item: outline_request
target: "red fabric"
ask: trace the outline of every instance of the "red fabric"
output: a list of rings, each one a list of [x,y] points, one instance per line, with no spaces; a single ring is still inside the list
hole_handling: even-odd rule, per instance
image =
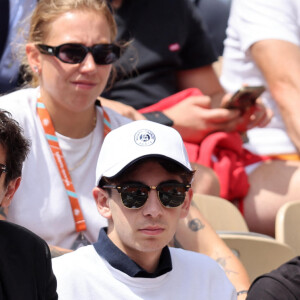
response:
[[[203,95],[201,91],[199,89],[195,88],[190,88],[184,90],[165,98],[154,104],[150,106],[143,108],[138,111],[141,113],[147,113],[157,111],[161,111],[175,105],[185,99],[191,96],[198,95]]]
[[[242,140],[239,133],[235,132],[231,133],[221,132],[216,132],[209,135],[199,144],[185,142],[186,147],[190,161],[212,168],[216,173],[219,179],[221,187],[221,191],[220,196],[229,200],[243,199],[247,193],[249,188],[248,178],[244,167],[253,163],[268,159],[270,158],[267,157],[256,155],[243,148],[242,144]],[[145,113],[156,111],[161,111],[170,107],[191,96],[198,95],[202,95],[201,91],[195,88],[190,88],[163,99],[157,103],[142,109],[138,112]]]
[[[245,171],[245,166],[264,160],[269,159],[267,157],[256,155],[243,148],[243,143],[239,133],[235,132],[228,133],[226,132],[217,132],[209,135],[202,141],[197,162],[213,169],[218,176],[221,186],[220,196],[229,200],[242,199],[248,192],[249,186],[248,177]]]

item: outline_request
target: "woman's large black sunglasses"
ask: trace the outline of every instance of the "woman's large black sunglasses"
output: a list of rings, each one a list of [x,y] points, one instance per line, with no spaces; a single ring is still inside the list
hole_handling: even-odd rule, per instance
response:
[[[97,44],[91,47],[86,46],[81,44],[70,43],[66,43],[55,47],[43,44],[37,44],[37,47],[42,54],[50,55],[56,57],[60,60],[65,63],[72,64],[76,64],[81,63],[85,58],[89,51],[92,55],[96,64],[99,65],[106,65],[111,64],[118,60],[120,56],[120,47],[114,44]]]
[[[148,198],[149,192],[152,190],[156,190],[158,194],[158,198],[163,206],[168,208],[172,208],[180,206],[184,202],[186,195],[186,191],[188,191],[191,186],[190,184],[178,183],[171,182],[171,183],[165,182],[167,183],[161,183],[157,186],[148,186],[141,183],[128,183],[117,185],[103,185],[102,188],[111,189],[116,189],[121,195],[122,202],[125,207],[132,209],[137,209],[142,207],[146,202]]]

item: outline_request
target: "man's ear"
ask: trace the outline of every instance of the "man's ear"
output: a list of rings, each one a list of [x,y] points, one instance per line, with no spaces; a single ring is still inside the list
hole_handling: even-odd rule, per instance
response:
[[[192,199],[193,195],[193,193],[192,189],[189,189],[186,194],[186,198],[185,198],[184,202],[181,207],[181,211],[180,218],[185,218],[188,214]]]
[[[110,219],[111,217],[111,212],[109,204],[109,197],[107,192],[102,189],[98,187],[95,187],[93,190],[93,196],[97,206],[98,211],[101,215],[107,219]]]
[[[10,204],[12,200],[13,196],[17,190],[19,186],[21,181],[21,177],[18,177],[18,178],[11,180],[6,188],[6,192],[5,193],[4,198],[1,204],[2,207],[8,207]]]
[[[37,73],[39,74],[41,70],[41,54],[35,45],[36,44],[30,43],[29,42],[26,46],[26,53],[28,62],[33,72],[33,73]]]

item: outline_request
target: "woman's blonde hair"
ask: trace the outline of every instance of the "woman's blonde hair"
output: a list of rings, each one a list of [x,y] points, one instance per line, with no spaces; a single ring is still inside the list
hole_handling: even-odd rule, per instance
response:
[[[48,32],[51,30],[51,23],[63,14],[73,10],[88,11],[93,11],[105,16],[109,25],[112,39],[112,43],[116,39],[117,31],[117,27],[113,16],[111,7],[107,0],[39,0],[32,14],[30,24],[27,41],[27,43],[34,43],[36,44],[43,43],[47,37]],[[26,55],[25,54],[22,63],[23,73],[25,84],[36,86],[38,85],[38,78],[31,69],[28,63]]]

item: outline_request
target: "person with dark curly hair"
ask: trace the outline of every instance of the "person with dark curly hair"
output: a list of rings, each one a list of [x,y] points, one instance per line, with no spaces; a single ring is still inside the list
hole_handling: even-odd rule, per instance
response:
[[[57,299],[56,286],[56,279],[53,273],[51,259],[50,251],[45,241],[30,231],[20,226],[6,221],[0,220],[0,299],[10,300],[11,299],[38,299],[53,300]],[[4,211],[10,204],[13,196],[20,184],[22,171],[22,165],[29,151],[30,143],[24,136],[21,128],[8,112],[0,110],[0,219]]]

